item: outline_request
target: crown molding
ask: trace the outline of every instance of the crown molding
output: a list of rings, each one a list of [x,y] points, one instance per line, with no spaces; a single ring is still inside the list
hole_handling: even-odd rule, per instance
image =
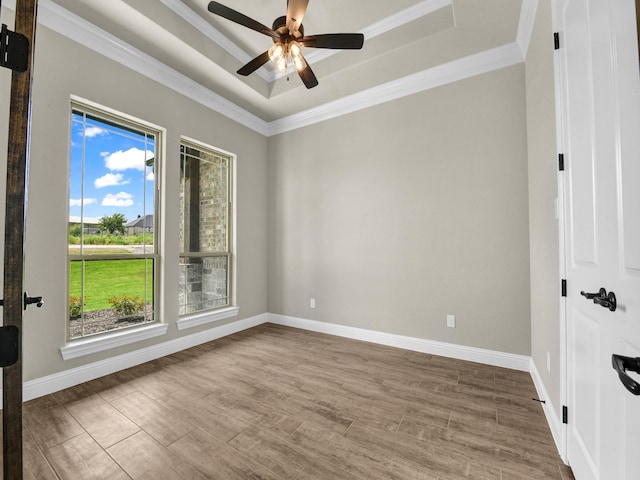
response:
[[[253,58],[248,53],[241,48],[189,7],[179,0],[159,0],[166,6],[192,26],[235,58],[242,64],[248,63]],[[273,72],[263,69],[258,69],[255,73],[268,82],[272,82],[275,78]]]
[[[466,57],[380,85],[308,110],[304,111],[273,121],[269,123],[269,136],[283,133],[387,102],[430,89],[513,65],[523,61],[521,48],[515,43],[507,45]]]
[[[252,57],[237,45],[226,37],[212,25],[179,0],[159,0],[165,5],[207,37],[234,57],[244,64],[250,61]],[[366,27],[359,33],[363,33],[366,39],[370,39],[404,25],[421,17],[448,6],[452,6],[452,0],[424,0],[419,3]],[[309,63],[315,63],[338,53],[337,50],[321,49],[305,55]],[[290,74],[293,70],[283,73],[272,70],[259,69],[255,72],[268,82],[272,82]]]
[[[403,26],[408,23],[446,7],[453,7],[453,0],[423,0],[423,1],[368,26],[356,33],[363,33],[365,40],[370,40],[389,31]],[[340,52],[339,50],[323,49],[317,49],[307,55],[305,52],[305,57],[310,64],[315,64]],[[285,74],[275,71],[273,73],[274,80],[281,78],[293,72],[292,67],[290,71]]]
[[[516,40],[516,44],[521,48],[523,59],[526,59],[530,41],[535,23],[535,20],[538,8],[538,0],[522,0],[522,4],[518,30]]]
[[[408,76],[271,122],[267,122],[120,39],[61,7],[50,0],[40,0],[38,22],[51,29],[199,103],[265,136],[272,136],[377,105],[419,92],[523,62],[525,58],[534,23],[538,0],[523,0],[517,38],[515,42],[419,72]],[[371,26],[373,32],[382,32],[384,28],[396,28],[408,9]],[[427,0],[416,5],[415,8],[436,9],[451,3],[451,0]],[[4,0],[3,7],[15,10],[15,0]],[[176,0],[160,0],[167,5],[174,4]]]
[[[56,4],[50,0],[40,0],[38,16],[39,23],[141,74],[146,76],[187,97],[263,135],[268,135],[268,124],[263,120],[179,72],[111,34]]]

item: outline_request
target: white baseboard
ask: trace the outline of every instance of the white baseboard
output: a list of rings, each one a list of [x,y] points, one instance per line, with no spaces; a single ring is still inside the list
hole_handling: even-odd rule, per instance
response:
[[[182,337],[104,360],[25,382],[23,386],[23,400],[27,401],[67,388],[156,359],[223,337],[260,325],[268,321],[268,314],[265,313]],[[0,389],[0,402],[2,397],[2,393]]]
[[[531,357],[527,356],[494,351],[404,336],[334,324],[275,314],[268,314],[270,323],[323,333],[426,353],[475,362],[522,371],[529,372],[540,399],[544,399],[546,403],[542,405],[558,452],[563,461],[567,464],[566,451],[566,433],[560,418],[558,417],[537,369]]]
[[[530,372],[530,357],[522,355],[501,352],[423,339],[334,324],[275,314],[269,314],[269,322],[276,324],[287,326],[359,340],[425,353],[437,355],[517,370]]]
[[[538,394],[538,398],[545,401],[542,406],[555,443],[560,456],[566,464],[568,460],[566,454],[566,430],[546,390],[534,361],[531,358],[530,369],[530,373],[535,387]]]

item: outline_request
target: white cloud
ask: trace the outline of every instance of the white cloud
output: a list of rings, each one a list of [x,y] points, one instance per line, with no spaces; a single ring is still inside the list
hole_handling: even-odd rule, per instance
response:
[[[146,178],[149,181],[154,181],[154,172],[152,171],[150,172],[149,172]]]
[[[83,199],[70,199],[70,205],[71,207],[76,206],[88,205],[93,204],[97,202],[97,199],[93,198],[85,198],[83,203]]]
[[[102,206],[128,207],[133,205],[133,195],[125,192],[120,192],[116,194],[108,194],[103,198],[102,202]]]
[[[105,156],[105,165],[109,170],[116,171],[121,171],[129,169],[135,169],[144,172],[146,160],[147,160],[155,156],[153,152],[141,150],[135,147],[124,151],[120,150],[109,154]]]
[[[106,135],[108,132],[104,129],[97,126],[90,126],[86,128],[84,132],[84,136],[89,138],[102,135]]]
[[[131,182],[128,180],[124,180],[122,174],[107,173],[103,176],[95,179],[94,184],[95,188],[101,188],[111,186],[125,185]]]

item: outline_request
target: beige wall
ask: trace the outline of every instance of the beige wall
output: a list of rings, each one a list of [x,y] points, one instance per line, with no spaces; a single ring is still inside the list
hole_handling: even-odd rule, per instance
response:
[[[542,0],[527,63],[469,79],[268,139],[138,74],[42,27],[38,29],[27,248],[26,286],[32,294],[44,295],[47,303],[43,310],[30,309],[25,316],[25,381],[203,330],[205,326],[179,333],[174,326],[177,315],[177,274],[178,232],[170,233],[178,215],[178,142],[181,134],[238,154],[238,302],[241,318],[270,312],[398,334],[532,356],[556,407],[559,394],[558,304],[547,300],[558,292],[557,227],[552,211],[556,193],[552,61],[548,47],[550,28],[549,0]],[[171,327],[164,337],[65,362],[58,351],[65,341],[66,255],[67,181],[69,118],[69,96],[74,94],[167,128],[166,150],[177,154],[165,163],[166,262],[163,290],[167,299],[162,317]],[[0,182],[4,181],[8,105],[0,104]],[[0,70],[0,91],[8,98],[9,73]],[[445,314],[457,315],[457,329],[446,329]],[[546,373],[546,351],[552,352],[552,372]],[[317,309],[309,309],[309,298],[316,298]]]
[[[561,412],[560,389],[560,323],[559,319],[560,305],[559,237],[558,222],[555,218],[555,201],[558,194],[557,183],[558,167],[557,160],[554,85],[554,73],[550,0],[540,0],[534,29],[526,62],[527,109],[529,170],[529,202],[531,261],[531,317],[532,357],[558,416]],[[551,370],[547,371],[547,351],[551,358]]]
[[[238,270],[237,301],[241,319],[267,312],[267,188],[266,138],[74,42],[39,25],[36,45],[33,93],[33,121],[26,252],[26,287],[31,294],[43,295],[47,304],[41,309],[30,308],[25,315],[24,340],[24,379],[30,380],[196,332],[212,325],[177,332],[175,324],[178,314],[178,236],[179,146],[180,136],[184,135],[237,154]],[[169,324],[168,334],[155,339],[64,362],[58,349],[65,344],[67,247],[68,184],[69,101],[72,94],[153,123],[166,128],[166,156],[164,166],[164,201],[162,206],[165,226],[163,292],[165,300],[161,319]],[[0,77],[2,92],[8,92],[7,76]],[[3,169],[6,159],[6,146],[0,152]],[[0,126],[7,124],[4,104]],[[7,144],[3,137],[0,147]]]
[[[269,139],[269,312],[439,341],[525,355],[530,355],[529,235],[524,65],[523,64],[420,93]],[[457,315],[457,329],[446,329],[446,314]],[[309,308],[310,297],[316,298],[317,308]]]

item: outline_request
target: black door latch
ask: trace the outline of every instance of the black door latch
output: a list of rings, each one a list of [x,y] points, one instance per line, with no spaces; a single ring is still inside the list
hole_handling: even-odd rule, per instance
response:
[[[42,296],[32,297],[30,297],[26,291],[25,291],[23,295],[23,310],[26,310],[28,305],[35,304],[39,308],[40,308],[44,305],[44,301]],[[4,300],[0,298],[0,306],[4,306]]]

